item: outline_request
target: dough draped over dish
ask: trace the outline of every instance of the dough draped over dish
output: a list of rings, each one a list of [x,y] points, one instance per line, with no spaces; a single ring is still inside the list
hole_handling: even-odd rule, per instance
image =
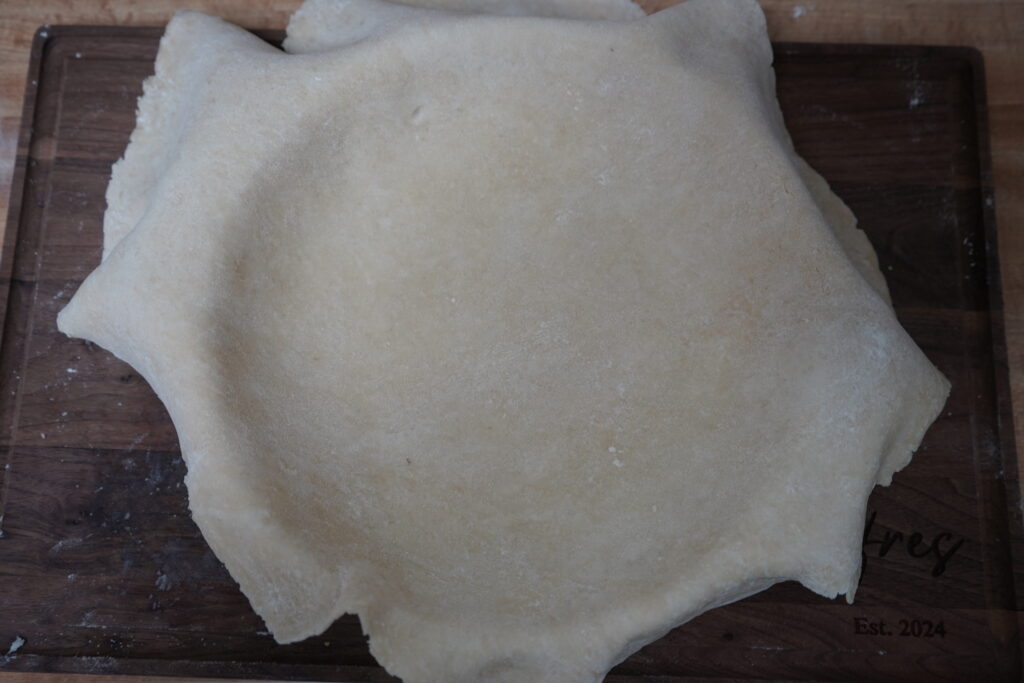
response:
[[[777,104],[764,17],[754,0],[694,0],[645,18],[630,2],[309,0],[291,19],[285,53],[214,17],[182,11],[169,24],[139,107],[136,129],[109,185],[102,261],[57,319],[62,332],[94,341],[137,368],[163,400],[179,433],[193,518],[278,642],[292,642],[320,633],[343,613],[358,613],[378,661],[406,681],[596,681],[631,652],[699,614],[791,578],[823,596],[854,595],[859,572],[867,495],[905,465],[943,404],[950,386],[898,324],[871,245],[844,204],[794,151]]]

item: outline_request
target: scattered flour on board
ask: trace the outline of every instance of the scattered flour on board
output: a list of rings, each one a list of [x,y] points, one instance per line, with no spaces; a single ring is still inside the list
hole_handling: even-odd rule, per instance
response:
[[[49,549],[49,553],[56,553],[68,548],[79,545],[86,539],[82,538],[67,538],[61,540],[56,543]]]
[[[149,436],[150,432],[146,431],[138,436],[132,440],[127,449],[127,452],[131,452],[145,440]]]
[[[803,3],[794,5],[791,10],[791,14],[792,18],[798,20],[816,9],[815,2],[805,2]]]
[[[156,588],[161,591],[167,591],[171,589],[173,585],[173,581],[170,576],[162,572],[158,572],[155,584]]]
[[[5,656],[9,657],[16,653],[26,642],[24,638],[20,636],[16,636],[9,647],[7,651]]]
[[[924,83],[919,82],[915,82],[911,91],[908,104],[908,109],[915,109],[923,104],[926,96],[925,87]]]

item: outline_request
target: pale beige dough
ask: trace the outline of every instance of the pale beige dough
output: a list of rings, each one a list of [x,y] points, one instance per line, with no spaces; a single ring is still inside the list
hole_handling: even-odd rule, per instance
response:
[[[438,11],[515,16],[538,16],[585,20],[625,20],[642,18],[645,12],[631,0],[357,0],[307,0],[290,19],[284,48],[290,53],[306,53],[338,48],[389,31],[394,27],[434,21],[439,17]]]
[[[596,681],[628,654],[703,611],[792,578],[826,597],[854,593],[867,495],[905,465],[943,403],[949,386],[894,319],[872,250],[847,209],[794,153],[778,112],[763,14],[749,0],[697,0],[636,21],[517,17],[399,7],[363,0],[332,5],[314,0],[291,23],[288,55],[219,20],[196,13],[179,13],[167,29],[131,143],[110,184],[103,260],[58,318],[61,331],[97,342],[134,366],[162,397],[179,432],[193,518],[280,643],[316,635],[344,612],[358,613],[380,663],[407,681]]]

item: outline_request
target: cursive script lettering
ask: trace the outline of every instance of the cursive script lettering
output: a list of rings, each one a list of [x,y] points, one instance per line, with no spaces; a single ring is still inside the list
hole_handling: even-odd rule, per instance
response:
[[[956,540],[952,534],[945,532],[938,533],[926,544],[924,534],[915,531],[905,536],[902,532],[885,530],[876,536],[872,535],[875,523],[877,512],[872,510],[865,527],[863,542],[863,564],[866,565],[869,552],[877,545],[877,557],[884,558],[895,546],[904,549],[907,554],[914,558],[934,557],[934,562],[930,571],[933,577],[941,576],[946,570],[950,560],[965,542],[963,538]]]

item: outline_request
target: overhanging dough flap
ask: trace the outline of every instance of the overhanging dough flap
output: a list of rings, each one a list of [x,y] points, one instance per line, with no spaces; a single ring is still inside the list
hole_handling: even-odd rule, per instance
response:
[[[408,681],[596,681],[627,654],[701,612],[790,578],[825,596],[851,595],[857,583],[866,496],[906,463],[945,400],[949,385],[899,326],[873,253],[849,210],[794,153],[777,106],[764,16],[752,0],[694,0],[644,19],[629,2],[521,2],[501,5],[506,16],[488,14],[497,3],[450,0],[443,11],[370,0],[308,1],[292,20],[285,54],[215,17],[182,12],[169,24],[126,156],[114,169],[105,228],[105,258],[58,318],[61,331],[97,342],[142,372],[165,403],[182,440],[192,517],[279,642],[318,634],[345,611],[359,614],[376,658]]]

